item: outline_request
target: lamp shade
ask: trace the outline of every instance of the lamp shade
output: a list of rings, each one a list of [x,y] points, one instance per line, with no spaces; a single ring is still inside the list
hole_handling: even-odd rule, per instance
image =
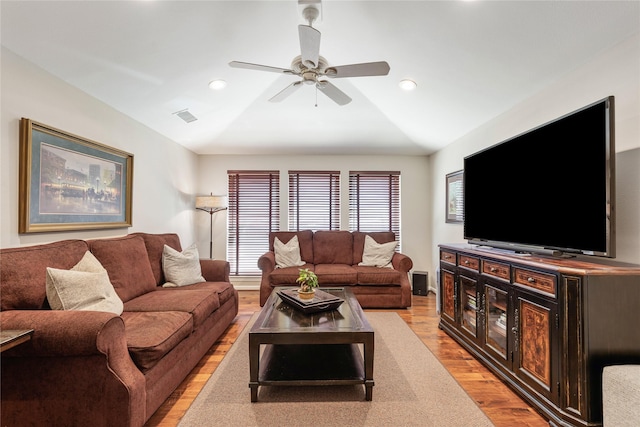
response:
[[[211,210],[223,209],[227,207],[227,196],[213,195],[209,195],[205,196],[196,196],[196,209]]]

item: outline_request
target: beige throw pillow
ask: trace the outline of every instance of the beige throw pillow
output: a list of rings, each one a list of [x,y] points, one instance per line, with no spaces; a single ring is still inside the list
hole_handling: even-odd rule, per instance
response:
[[[81,260],[69,270],[64,270],[47,267],[46,272],[46,292],[50,307],[55,310],[79,310],[111,312],[120,315],[123,311],[123,302],[116,293],[109,279],[107,272],[91,252],[87,251]]]
[[[177,287],[189,285],[206,281],[202,275],[197,246],[194,244],[180,252],[165,244],[163,250],[162,262],[163,270],[167,283],[163,284],[163,287]]]
[[[365,239],[365,243],[363,252],[362,261],[358,264],[361,266],[373,266],[378,267],[393,268],[391,262],[393,256],[398,242],[395,241],[381,244],[377,243],[373,238],[366,234]]]
[[[301,266],[305,264],[301,259],[298,237],[294,235],[285,245],[276,237],[274,241],[274,247],[276,268],[284,268],[288,267]]]

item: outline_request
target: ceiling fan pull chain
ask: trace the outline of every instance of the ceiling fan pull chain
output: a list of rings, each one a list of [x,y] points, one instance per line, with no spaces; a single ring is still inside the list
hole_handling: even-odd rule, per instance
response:
[[[318,96],[318,89],[316,84],[315,98],[316,96],[315,103],[315,107],[318,107],[317,101],[318,97],[317,94]]]

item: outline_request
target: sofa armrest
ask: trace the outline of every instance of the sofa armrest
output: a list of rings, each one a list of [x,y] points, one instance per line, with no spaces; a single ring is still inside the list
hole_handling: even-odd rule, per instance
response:
[[[258,267],[262,270],[263,274],[272,272],[275,268],[276,265],[275,260],[275,254],[273,251],[269,251],[261,256],[258,260]]]
[[[7,425],[29,424],[33,425],[42,424],[45,419],[60,425],[88,425],[98,419],[103,425],[142,426],[145,420],[146,402],[145,377],[133,362],[128,352],[124,321],[121,317],[111,313],[90,311],[10,310],[0,313],[0,323],[3,329],[35,329],[31,339],[2,353],[2,416]]]
[[[276,266],[275,259],[275,254],[272,250],[262,255],[258,260],[258,266],[262,272],[260,286],[260,306],[263,306],[271,293],[272,289],[270,284],[269,277],[270,273],[274,271]]]
[[[33,357],[82,356],[97,354],[107,354],[112,346],[126,345],[123,319],[112,313],[89,311],[28,310],[9,310],[0,313],[0,322],[3,329],[35,329],[32,338],[24,344],[12,349],[2,356],[29,356]],[[118,342],[121,337],[124,341]]]
[[[230,265],[228,261],[222,260],[204,259],[200,259],[200,263],[203,277],[208,281],[213,282],[230,282]]]
[[[395,253],[392,259],[392,264],[394,269],[400,271],[407,273],[413,268],[413,263],[410,257],[401,253]]]

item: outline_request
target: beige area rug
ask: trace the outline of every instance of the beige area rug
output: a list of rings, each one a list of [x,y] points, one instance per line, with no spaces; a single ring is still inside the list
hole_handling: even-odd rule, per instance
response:
[[[378,312],[367,312],[366,316],[375,331],[375,349],[373,401],[365,401],[364,386],[259,387],[258,402],[250,403],[248,347],[248,332],[257,315],[252,318],[180,422],[179,427],[224,426],[365,426],[477,427],[493,425],[475,403],[400,317],[396,313]]]

